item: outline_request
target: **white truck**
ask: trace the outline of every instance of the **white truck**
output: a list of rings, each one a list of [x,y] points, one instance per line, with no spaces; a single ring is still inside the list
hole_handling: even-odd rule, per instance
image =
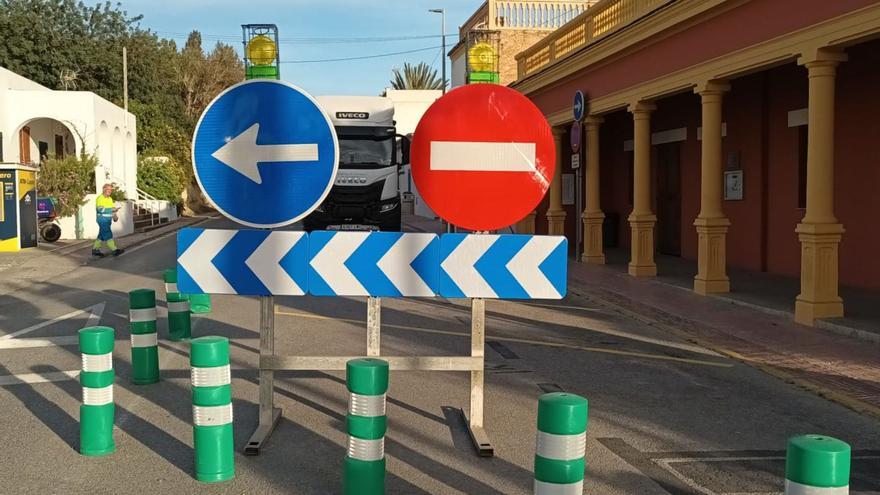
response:
[[[368,230],[401,231],[401,198],[399,179],[402,166],[409,161],[409,139],[396,133],[393,102],[388,98],[377,96],[325,96],[316,98],[333,122],[339,142],[339,167],[335,183],[325,201],[304,220],[304,230]]]

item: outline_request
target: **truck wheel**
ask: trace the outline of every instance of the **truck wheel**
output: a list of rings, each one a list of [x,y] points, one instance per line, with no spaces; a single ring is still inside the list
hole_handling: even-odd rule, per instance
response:
[[[57,224],[51,223],[47,223],[41,227],[40,232],[41,236],[46,242],[53,243],[59,240],[61,235],[61,228]]]

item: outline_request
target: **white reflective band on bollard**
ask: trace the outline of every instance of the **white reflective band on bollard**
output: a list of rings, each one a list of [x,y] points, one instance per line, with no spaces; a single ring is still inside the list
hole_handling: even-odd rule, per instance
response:
[[[232,403],[220,406],[192,406],[194,422],[194,426],[218,426],[232,423],[233,419],[233,414]]]
[[[100,406],[112,403],[113,401],[113,385],[109,385],[109,386],[98,388],[83,387],[83,404],[89,406]]]
[[[134,348],[153,347],[158,345],[157,333],[153,332],[154,333],[140,334],[131,334],[131,346]]]
[[[535,480],[534,485],[534,495],[583,495],[583,480],[576,482],[577,483],[563,484],[549,483]]]
[[[151,308],[141,309],[130,309],[130,322],[134,323],[156,321],[157,319],[157,311],[155,307]]]
[[[356,416],[373,417],[386,415],[386,394],[378,395],[363,395],[354,393],[350,393],[349,408],[349,413]]]
[[[348,441],[347,455],[352,458],[364,461],[377,461],[383,459],[384,455],[384,437],[376,440],[369,440],[361,439],[349,436]]]
[[[586,432],[575,435],[559,435],[538,431],[536,454],[541,457],[548,459],[566,461],[579,459],[585,457],[586,436]]]
[[[106,354],[96,355],[82,354],[82,371],[89,372],[103,372],[112,370],[112,352]]]
[[[167,308],[169,312],[184,312],[190,310],[190,305],[189,301],[184,301],[182,302],[171,302],[167,303]]]
[[[805,485],[788,480],[785,480],[785,495],[850,495],[849,486],[839,487],[814,487]]]
[[[165,283],[165,288],[166,294],[169,293],[177,293],[178,291],[177,284],[175,283]]]
[[[224,366],[212,367],[205,368],[195,367],[191,367],[191,376],[192,386],[199,387],[209,387],[227,385],[231,383],[231,372],[229,364]]]

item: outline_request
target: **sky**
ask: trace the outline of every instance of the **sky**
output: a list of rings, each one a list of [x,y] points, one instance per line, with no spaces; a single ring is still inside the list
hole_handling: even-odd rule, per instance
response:
[[[122,7],[130,16],[142,15],[141,27],[148,28],[165,38],[175,39],[181,46],[191,30],[202,32],[204,48],[208,49],[218,40],[232,45],[241,53],[241,23],[275,23],[279,30],[282,79],[289,81],[315,95],[377,95],[389,86],[393,68],[402,68],[405,62],[414,63],[425,62],[441,71],[441,15],[427,10],[441,8],[446,10],[447,51],[458,42],[458,28],[483,4],[481,0],[176,0],[121,0]],[[368,59],[314,63],[309,61],[378,55],[410,51],[414,52]],[[395,37],[423,37],[418,39],[394,40],[374,40]],[[447,58],[447,80],[451,67]]]

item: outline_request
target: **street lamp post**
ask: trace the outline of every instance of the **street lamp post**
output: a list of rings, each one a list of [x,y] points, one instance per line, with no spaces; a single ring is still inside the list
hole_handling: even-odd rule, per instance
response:
[[[446,76],[446,47],[445,24],[445,9],[430,9],[429,12],[433,13],[437,13],[441,14],[441,28],[442,50],[441,62],[442,64],[442,82],[443,84],[442,91],[444,95],[446,92],[447,81]]]

